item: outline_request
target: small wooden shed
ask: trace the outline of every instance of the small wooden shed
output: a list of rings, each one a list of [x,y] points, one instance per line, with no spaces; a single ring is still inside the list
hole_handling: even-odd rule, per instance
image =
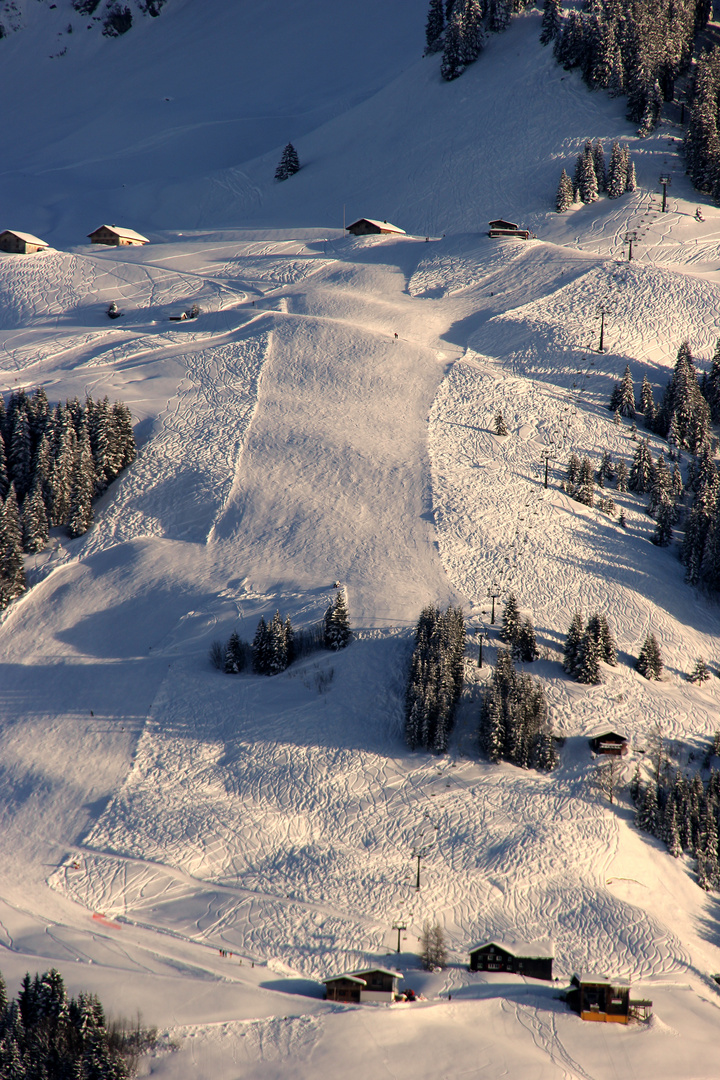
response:
[[[494,939],[481,942],[470,949],[470,971],[502,971],[539,979],[553,980],[552,969],[554,955],[554,945],[549,939],[526,942],[504,939]]]
[[[93,244],[103,244],[113,246],[139,246],[149,243],[148,239],[131,229],[115,225],[103,224],[88,235]]]
[[[627,1024],[630,1012],[630,981],[625,979],[611,979],[603,975],[582,973],[572,975],[571,985],[566,994],[567,1005],[584,1020],[592,1021],[613,1022]]]
[[[327,1000],[353,1003],[394,1002],[398,996],[398,984],[403,975],[395,970],[378,967],[346,973],[324,980]]]
[[[393,225],[386,221],[381,221],[373,219],[361,218],[347,226],[347,231],[352,234],[357,236],[379,234],[387,234],[406,235],[405,231],[400,228]]]
[[[504,219],[496,219],[489,222],[489,231],[488,235],[491,237],[507,237],[528,240],[531,235],[529,231],[520,227],[517,223],[510,222]]]
[[[597,728],[588,736],[591,749],[597,754],[613,756],[621,756],[628,753],[629,745],[627,734],[620,726],[610,727],[606,725]]]
[[[0,251],[11,253],[29,254],[48,249],[49,245],[39,238],[31,234],[26,233],[13,230],[5,230],[0,235]]]

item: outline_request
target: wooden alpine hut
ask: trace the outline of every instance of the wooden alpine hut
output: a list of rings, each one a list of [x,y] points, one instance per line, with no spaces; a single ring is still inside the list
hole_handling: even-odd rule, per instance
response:
[[[584,1020],[592,1021],[613,1022],[627,1024],[630,1011],[630,981],[625,979],[611,979],[602,975],[583,973],[573,975],[570,987],[566,994],[567,1005]]]
[[[39,238],[31,234],[26,233],[13,230],[6,230],[0,233],[0,251],[10,253],[29,254],[48,249],[49,245]]]
[[[628,737],[625,731],[620,726],[610,727],[606,725],[597,728],[588,736],[591,749],[597,754],[612,756],[621,756],[628,753],[629,745]]]
[[[400,972],[380,967],[349,972],[324,980],[327,1000],[349,1003],[393,1003],[399,995],[398,984],[403,977]]]
[[[488,235],[492,238],[496,238],[507,237],[526,240],[530,239],[531,233],[527,230],[522,228],[516,223],[511,222],[504,219],[496,219],[489,222],[489,231]]]
[[[149,243],[148,239],[133,230],[115,225],[103,224],[88,235],[93,244],[101,244],[113,246],[140,246]]]
[[[554,954],[554,946],[549,939],[528,942],[497,938],[479,943],[469,950],[471,971],[498,971],[512,973],[538,979],[553,980],[552,969]]]
[[[365,218],[361,218],[346,227],[346,231],[356,236],[380,234],[385,234],[406,235],[405,231],[400,228],[393,225],[386,221]]]

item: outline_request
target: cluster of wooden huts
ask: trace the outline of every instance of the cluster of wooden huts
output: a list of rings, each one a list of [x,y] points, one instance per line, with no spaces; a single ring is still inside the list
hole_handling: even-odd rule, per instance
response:
[[[593,973],[573,974],[566,996],[567,1005],[584,1020],[613,1022],[627,1024],[631,1017],[646,1019],[652,1007],[651,1001],[630,998],[630,980]],[[476,971],[511,973],[537,979],[553,981],[554,945],[549,939],[524,942],[513,939],[496,938],[479,942],[469,950],[469,970]],[[411,990],[407,996],[400,990],[401,972],[380,966],[359,969],[333,976],[324,981],[326,1000],[349,1004],[391,1003],[413,995]]]
[[[140,246],[149,242],[147,238],[131,229],[116,225],[103,224],[87,236],[92,243],[113,246]],[[28,233],[7,229],[0,233],[0,251],[15,254],[31,254],[48,249],[50,245],[36,236]]]

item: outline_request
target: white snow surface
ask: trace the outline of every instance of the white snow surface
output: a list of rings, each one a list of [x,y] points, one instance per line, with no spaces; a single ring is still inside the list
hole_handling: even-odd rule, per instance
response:
[[[569,500],[558,485],[570,452],[631,460],[630,424],[616,427],[605,405],[627,362],[660,393],[685,336],[703,368],[720,332],[720,211],[709,205],[700,224],[671,121],[641,142],[623,119],[623,103],[588,91],[537,44],[539,14],[519,18],[455,84],[441,85],[437,57],[420,60],[424,9],[365,3],[361,27],[353,4],[296,6],[278,21],[276,4],[218,4],[211,19],[196,0],[169,0],[158,19],[141,18],[121,40],[86,32],[67,4],[18,3],[0,80],[24,106],[4,113],[6,210],[50,239],[53,249],[31,257],[0,256],[0,376],[4,390],[43,385],[51,401],[88,394],[127,401],[135,420],[139,459],[98,503],[95,527],[74,542],[55,530],[50,551],[26,560],[31,590],[0,618],[0,968],[14,992],[23,973],[58,966],[72,991],[95,990],[112,1013],[141,1011],[177,1049],[145,1058],[140,1071],[174,1080],[326,1076],[358,1063],[396,1077],[716,1078],[720,956],[717,897],[697,888],[691,863],[635,829],[627,795],[611,808],[587,782],[594,764],[586,738],[599,724],[623,725],[632,746],[622,765],[628,777],[659,722],[680,765],[698,764],[718,723],[719,608],[685,583],[675,551],[650,544],[653,525],[637,496],[615,496],[629,525]],[[514,591],[535,622],[542,657],[529,669],[545,683],[555,729],[565,737],[559,770],[549,776],[483,762],[477,751],[477,710],[485,679],[469,632],[465,687],[449,754],[409,753],[403,742],[403,692],[414,622],[425,603],[462,603],[471,628],[485,626],[489,661],[499,645],[487,595]],[[209,666],[208,647],[279,609],[301,627],[321,618],[338,579],[347,589],[355,639],[347,651],[311,655],[274,678],[223,675]],[[626,139],[638,164],[639,190],[559,217],[550,211],[558,176],[587,138]],[[587,1025],[566,1010],[558,989],[581,968],[625,978],[655,1005],[650,1025]],[[574,610],[605,612],[618,637],[619,662],[595,688],[569,681],[558,661]],[[558,984],[467,971],[468,948],[479,939],[554,940]],[[397,967],[426,1001],[390,1007],[325,1004],[318,979],[371,965]],[[151,237],[147,248],[102,250],[82,242],[94,222],[117,217]],[[342,207],[399,221],[409,236],[342,238]],[[444,927],[451,961],[443,973],[423,973],[417,956],[424,919]],[[645,682],[632,666],[648,629],[658,636],[667,667],[661,683]],[[489,240],[485,222],[502,212],[539,235],[528,243]],[[286,139],[295,140],[304,169],[282,185],[271,178]],[[698,655],[709,661],[714,677],[700,688],[685,679]],[[658,173],[673,173],[669,213],[659,214]],[[607,306],[606,353],[598,354],[598,307]],[[621,238],[628,227],[642,234],[631,264]],[[421,890],[415,890],[415,849],[423,849]],[[197,301],[198,320],[168,321]],[[543,486],[543,452],[552,453],[549,488]],[[104,312],[114,299],[124,316],[110,324]],[[510,435],[491,433],[500,409]]]

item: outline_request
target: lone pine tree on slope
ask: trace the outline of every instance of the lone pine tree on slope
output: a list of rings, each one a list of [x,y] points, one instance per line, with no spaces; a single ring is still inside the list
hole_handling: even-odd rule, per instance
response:
[[[647,680],[660,680],[663,668],[663,663],[658,642],[653,633],[648,633],[636,663],[636,668]]]
[[[324,633],[325,647],[334,651],[344,648],[350,643],[352,636],[345,592],[343,588],[338,588],[333,601],[327,609],[324,618]]]
[[[285,147],[275,173],[275,180],[280,181],[284,181],[296,173],[300,170],[300,164],[298,155],[292,143],[289,142]]]

